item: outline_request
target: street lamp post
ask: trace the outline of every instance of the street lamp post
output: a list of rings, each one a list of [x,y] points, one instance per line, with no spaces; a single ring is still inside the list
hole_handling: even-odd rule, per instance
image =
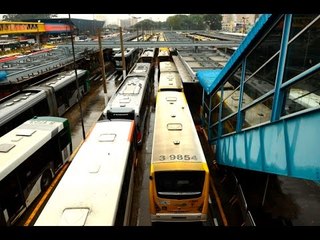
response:
[[[40,33],[39,30],[39,24],[37,24],[37,28],[36,41],[38,46],[38,50],[41,50]],[[40,21],[42,20],[38,20],[38,23],[42,22]]]
[[[75,74],[76,79],[77,93],[77,100],[79,107],[81,119],[82,129],[83,141],[86,137],[85,131],[84,127],[83,114],[81,103],[81,99],[80,98],[81,94],[79,89],[79,85],[77,71],[76,61],[75,54],[74,44],[73,37],[73,33],[72,31],[70,32],[71,36],[72,51],[73,55],[73,62]],[[71,17],[69,13],[69,21],[71,24]]]

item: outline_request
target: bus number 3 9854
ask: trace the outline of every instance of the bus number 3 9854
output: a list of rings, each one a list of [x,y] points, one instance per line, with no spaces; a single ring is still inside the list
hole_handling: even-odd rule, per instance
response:
[[[159,159],[160,161],[171,160],[197,160],[197,159],[196,155],[190,156],[191,155],[175,154],[177,155],[172,154],[170,155],[159,155]]]

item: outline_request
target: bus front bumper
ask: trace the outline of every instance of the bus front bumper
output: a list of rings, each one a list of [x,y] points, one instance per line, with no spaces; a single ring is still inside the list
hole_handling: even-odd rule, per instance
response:
[[[151,222],[192,222],[203,221],[207,221],[207,216],[206,214],[198,213],[158,213],[156,214],[151,214]]]

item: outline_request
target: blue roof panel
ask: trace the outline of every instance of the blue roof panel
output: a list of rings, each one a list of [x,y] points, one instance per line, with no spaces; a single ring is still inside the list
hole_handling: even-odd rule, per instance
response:
[[[216,86],[217,85],[217,81],[215,81],[217,77],[220,73],[223,70],[221,69],[210,70],[212,69],[208,70],[201,70],[197,71],[196,75],[201,85],[207,93],[208,94],[209,94],[209,90],[212,86],[212,85]]]

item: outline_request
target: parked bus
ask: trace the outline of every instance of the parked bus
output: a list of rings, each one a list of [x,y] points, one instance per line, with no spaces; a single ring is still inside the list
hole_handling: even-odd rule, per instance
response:
[[[130,216],[133,193],[134,175],[136,157],[135,128],[133,120],[120,120],[114,121],[102,120],[97,122],[84,143],[80,148],[37,219],[34,226],[125,226],[130,224]]]
[[[177,72],[165,72],[160,74],[158,86],[158,91],[173,91],[171,90],[178,91],[183,91],[183,85],[182,80],[179,73]]]
[[[158,86],[158,91],[183,91],[183,85],[182,80],[175,64],[173,61],[163,61],[159,63],[159,70],[160,74]]]
[[[49,186],[52,180],[63,165],[69,160],[72,150],[71,134],[68,119],[57,117],[36,117],[25,122],[0,138],[0,225],[4,225],[8,226],[13,225],[38,196]]]
[[[77,103],[78,99],[78,91],[75,72],[74,70],[62,72],[55,76],[47,78],[39,82],[34,85],[33,89],[38,88],[51,92],[47,95],[54,95],[53,103],[56,107],[58,112],[57,115],[61,116],[71,107]],[[80,95],[79,98],[80,99],[89,92],[90,88],[89,74],[87,70],[77,69],[77,75]]]
[[[184,92],[172,91],[159,91],[157,95],[154,130],[150,172],[149,194],[151,222],[198,222],[207,220],[209,193],[209,170],[201,144],[185,97]]]
[[[138,60],[140,62],[145,62],[153,64],[155,60],[156,54],[156,48],[145,48],[140,56]]]
[[[23,90],[14,93],[0,100],[0,136],[1,136],[18,126],[25,121],[35,116],[43,116],[47,115],[54,116],[61,116],[72,106],[77,103],[77,96],[78,92],[76,84],[76,79],[74,71],[70,71],[68,72],[64,72],[47,78],[38,83]],[[77,73],[81,97],[88,92],[90,88],[90,84],[87,71],[78,69]]]
[[[171,53],[169,48],[165,47],[160,47],[159,50],[157,58],[158,58],[158,62],[165,61],[172,61],[172,58]]]
[[[178,70],[175,64],[172,59],[172,61],[159,61],[159,68],[160,74],[166,72],[178,72]]]
[[[124,50],[124,55],[126,67],[126,73],[128,73],[137,61],[141,53],[141,49],[139,48],[128,48]],[[114,62],[116,71],[120,72],[123,71],[122,57],[122,53],[120,49],[113,57]]]
[[[136,127],[137,133],[137,137],[138,145],[141,146],[142,145],[145,123],[147,117],[149,106],[151,91],[151,84],[150,75],[151,63],[136,63],[132,70],[123,81],[119,86],[108,103],[102,114],[103,118],[111,120],[116,119],[130,119],[135,120]]]

